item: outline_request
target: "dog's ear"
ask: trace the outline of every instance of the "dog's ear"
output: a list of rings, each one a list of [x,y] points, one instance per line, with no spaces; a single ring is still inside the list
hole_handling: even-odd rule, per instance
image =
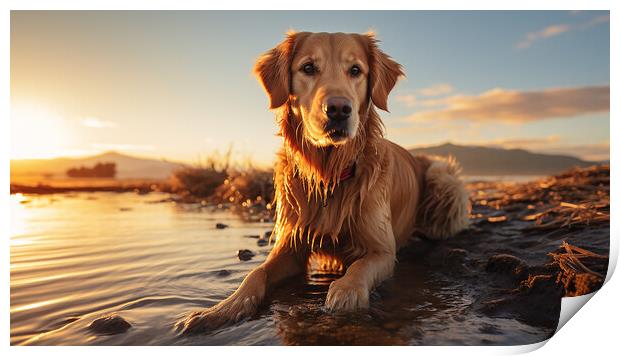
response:
[[[368,53],[370,70],[369,73],[369,84],[370,96],[374,105],[383,110],[388,112],[387,103],[388,96],[396,83],[398,78],[405,75],[400,64],[396,62],[378,48],[378,41],[372,32],[365,35],[368,45]]]
[[[293,32],[288,32],[285,40],[259,58],[256,63],[254,68],[254,72],[263,86],[270,99],[270,108],[273,109],[279,108],[287,102],[290,92],[290,78],[291,74],[290,67],[296,44],[301,34]]]

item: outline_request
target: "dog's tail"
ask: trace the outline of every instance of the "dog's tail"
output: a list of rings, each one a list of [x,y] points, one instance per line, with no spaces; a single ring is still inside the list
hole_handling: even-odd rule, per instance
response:
[[[455,235],[469,226],[469,213],[471,209],[468,193],[460,177],[461,167],[453,157],[426,156],[429,162],[426,172],[421,204],[418,211],[418,228],[423,237],[434,240],[443,240]]]

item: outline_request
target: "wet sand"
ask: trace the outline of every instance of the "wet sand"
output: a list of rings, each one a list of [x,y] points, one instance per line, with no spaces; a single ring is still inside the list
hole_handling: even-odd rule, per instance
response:
[[[609,167],[523,184],[483,182],[469,184],[473,201],[472,228],[451,240],[435,244],[415,237],[410,246],[399,253],[395,275],[372,293],[370,310],[340,316],[324,311],[323,304],[329,282],[338,276],[315,269],[310,275],[291,281],[272,294],[254,318],[207,334],[181,338],[172,325],[188,312],[213,305],[233,292],[248,271],[264,260],[271,246],[259,246],[255,237],[272,228],[270,223],[247,222],[231,212],[197,204],[177,204],[162,193],[82,193],[12,196],[11,271],[11,345],[354,345],[510,345],[536,343],[550,337],[556,328],[561,297],[594,291],[600,288],[606,272],[609,246]],[[249,248],[256,255],[248,261],[240,261],[236,251]],[[111,325],[93,322],[112,314]],[[218,230],[216,223],[224,223],[230,227]],[[122,332],[109,332],[117,325]]]

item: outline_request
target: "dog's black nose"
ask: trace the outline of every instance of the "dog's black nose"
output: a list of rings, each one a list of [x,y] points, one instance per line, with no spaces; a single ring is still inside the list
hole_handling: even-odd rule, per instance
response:
[[[323,106],[323,109],[327,116],[330,120],[339,121],[343,121],[348,119],[351,115],[352,109],[352,105],[349,99],[342,97],[331,97],[326,100]]]

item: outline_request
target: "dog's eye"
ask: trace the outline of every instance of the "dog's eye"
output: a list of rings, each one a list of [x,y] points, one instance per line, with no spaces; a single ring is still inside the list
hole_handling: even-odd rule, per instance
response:
[[[350,75],[353,77],[357,77],[362,73],[361,68],[357,65],[353,65],[349,70]]]
[[[313,63],[307,63],[303,65],[301,69],[305,74],[310,75],[310,76],[315,74],[317,70]]]

